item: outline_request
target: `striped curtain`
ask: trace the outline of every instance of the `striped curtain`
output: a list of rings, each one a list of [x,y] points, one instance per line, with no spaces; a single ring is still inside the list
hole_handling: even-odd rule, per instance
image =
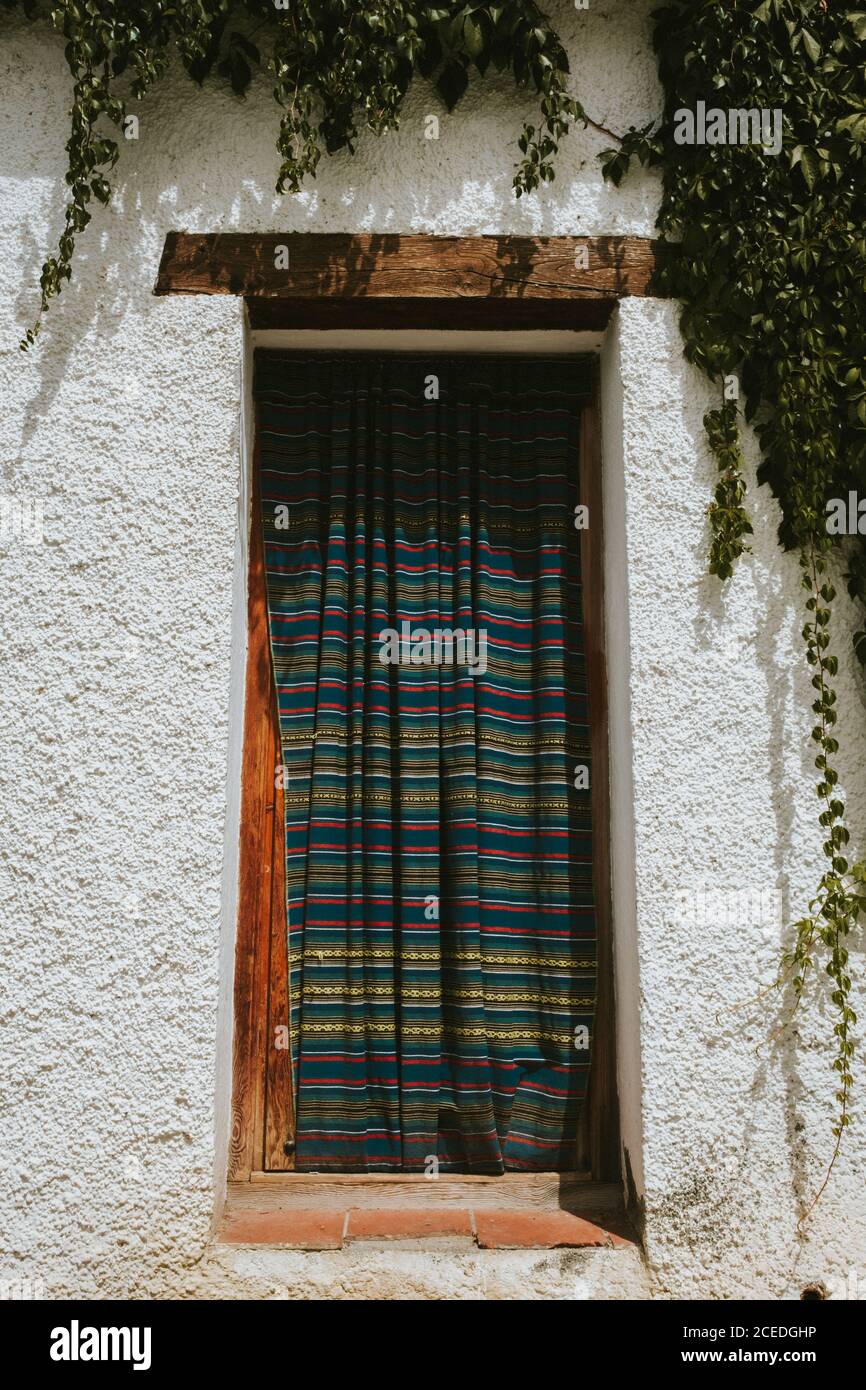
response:
[[[586,1089],[595,988],[589,734],[576,508],[580,407],[591,386],[588,360],[354,354],[300,355],[259,351],[255,370],[261,503],[271,641],[280,719],[285,799],[292,1065],[296,1097],[298,1170],[497,1173],[574,1167],[577,1114]]]

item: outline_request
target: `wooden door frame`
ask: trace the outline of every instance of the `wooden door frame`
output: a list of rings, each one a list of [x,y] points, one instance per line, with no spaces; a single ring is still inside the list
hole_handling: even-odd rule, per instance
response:
[[[254,435],[248,526],[247,634],[241,786],[238,907],[233,998],[232,1099],[228,1177],[241,1180],[255,1171],[292,1170],[292,1151],[285,1148],[287,1134],[293,1133],[290,1052],[286,1046],[277,1047],[277,1029],[288,1026],[288,967],[286,933],[285,855],[274,851],[284,838],[284,795],[277,771],[281,763],[280,737],[268,623],[258,460],[258,430]]]
[[[175,231],[166,238],[155,294],[227,294],[245,297],[250,328],[425,328],[512,331],[527,329],[603,329],[619,298],[652,294],[658,244],[638,237],[552,238],[314,234],[196,234]],[[282,795],[274,780],[280,754],[266,609],[262,534],[258,519],[257,440],[254,449],[248,585],[248,631],[241,800],[239,900],[235,960],[232,1107],[229,1179],[247,1182],[255,1173],[290,1171],[294,1158],[282,1148],[291,1120],[288,1050],[274,1048],[274,1031],[287,1016],[284,865],[273,849],[283,825]],[[580,497],[590,510],[590,527],[582,536],[581,566],[585,600],[584,624],[589,688],[595,893],[598,931],[598,996],[588,1094],[578,1137],[578,1165],[599,1182],[617,1182],[621,1175],[616,1061],[609,843],[609,757],[604,623],[601,435],[598,362],[591,397],[583,407],[579,469]],[[276,270],[279,247],[287,247],[289,270]]]

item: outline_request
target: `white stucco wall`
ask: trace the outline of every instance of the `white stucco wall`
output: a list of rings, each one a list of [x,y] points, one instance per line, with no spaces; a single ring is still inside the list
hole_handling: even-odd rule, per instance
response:
[[[59,232],[69,82],[59,37],[5,17],[0,28],[0,456],[4,496],[45,500],[42,545],[0,544],[2,606],[0,911],[4,936],[0,1277],[42,1279],[50,1296],[208,1295],[502,1297],[795,1296],[808,1280],[866,1273],[862,1119],[850,1131],[837,1171],[804,1235],[797,1236],[797,1196],[813,1191],[831,1149],[832,1089],[825,1013],[806,1009],[792,1038],[760,1048],[779,1015],[772,994],[753,1013],[737,1008],[773,970],[779,932],[757,921],[689,920],[682,894],[777,887],[795,916],[823,868],[815,815],[797,564],[777,551],[773,500],[753,492],[754,548],[726,590],[705,574],[705,507],[714,475],[700,425],[711,393],[681,358],[674,305],[626,301],[606,334],[603,356],[615,923],[624,1144],[646,1211],[647,1269],[630,1253],[448,1255],[418,1252],[264,1256],[213,1251],[208,1244],[225,1164],[237,803],[237,707],[242,678],[242,310],[234,299],[154,299],[150,294],[164,237],[171,228],[651,235],[659,185],[638,171],[618,190],[603,186],[594,155],[607,142],[590,129],[564,143],[554,187],[516,204],[510,192],[512,151],[524,113],[508,85],[491,79],[448,118],[422,83],[412,93],[401,132],[327,161],[302,197],[275,199],[274,109],[264,77],[244,104],[173,75],[140,107],[141,141],[122,150],[115,203],[81,237],[73,282],[50,313],[39,349],[24,357],[16,342],[34,311],[41,255]],[[650,119],[658,104],[647,1],[594,0],[586,13],[561,0],[552,6],[571,51],[576,90],[595,119],[617,130]],[[839,644],[840,758],[855,838],[866,818],[863,697],[844,636]],[[441,115],[439,144],[421,139],[426,112]]]

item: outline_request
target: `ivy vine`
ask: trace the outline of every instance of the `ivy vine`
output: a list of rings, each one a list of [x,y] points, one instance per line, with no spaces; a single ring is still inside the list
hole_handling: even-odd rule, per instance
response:
[[[815,694],[812,729],[825,868],[807,913],[795,924],[795,944],[783,955],[777,983],[793,991],[788,1023],[812,974],[822,969],[829,978],[837,1082],[833,1153],[816,1201],[832,1172],[850,1116],[854,1014],[848,943],[866,907],[866,864],[848,859],[849,830],[835,766],[838,657],[830,652],[834,562],[861,611],[866,600],[866,536],[828,530],[828,503],[866,490],[866,13],[822,0],[673,0],[654,12],[654,41],[665,100],[661,120],[631,131],[602,157],[604,175],[618,185],[634,158],[663,172],[663,196],[657,224],[667,247],[659,286],[680,300],[685,355],[717,383],[740,383],[746,421],[753,421],[762,452],[757,481],[769,485],[781,508],[781,546],[798,552],[807,614],[802,633]],[[752,530],[746,510],[737,400],[726,400],[704,420],[720,478],[708,510],[711,529],[710,572],[728,580]],[[781,111],[782,139],[778,154],[749,143],[677,143],[677,112],[705,109]],[[866,632],[857,630],[852,640],[861,663],[866,663]]]
[[[581,105],[568,91],[569,67],[563,44],[534,0],[504,0],[497,4],[474,5],[452,0],[436,5],[407,0],[145,0],[61,0],[50,9],[50,19],[66,40],[65,57],[74,81],[66,180],[70,191],[57,251],[42,267],[40,314],[21,342],[24,351],[35,342],[42,316],[70,277],[76,235],[90,223],[92,199],[104,204],[111,198],[109,175],[119,157],[119,141],[110,131],[124,132],[129,98],[140,100],[164,73],[174,50],[193,80],[201,84],[212,74],[228,83],[236,96],[243,98],[258,68],[269,71],[279,112],[277,193],[298,192],[305,178],[314,177],[322,154],[354,149],[362,128],[381,134],[398,127],[403,102],[415,72],[430,80],[449,111],[459,102],[473,74],[483,76],[491,65],[540,98],[537,123],[526,122],[519,140],[521,156],[512,181],[518,197],[552,180],[560,140],[575,120],[587,121]],[[7,10],[18,4],[33,18],[39,0],[1,0]]]
[[[761,450],[758,481],[769,485],[781,508],[780,543],[798,553],[805,596],[804,645],[815,694],[812,727],[825,868],[780,968],[778,982],[794,992],[789,1021],[811,977],[822,971],[829,977],[838,1086],[831,1173],[850,1116],[854,1025],[847,944],[866,906],[866,864],[849,860],[846,809],[835,768],[838,658],[830,651],[835,572],[840,572],[860,611],[866,606],[866,537],[828,530],[827,503],[866,488],[866,13],[826,0],[672,0],[654,13],[654,39],[665,102],[660,120],[629,131],[602,155],[604,177],[619,185],[634,159],[662,171],[660,288],[679,300],[686,357],[720,385],[721,403],[704,417],[707,438],[720,472],[710,504],[710,572],[727,582],[751,534],[739,433],[741,416],[755,427]],[[432,82],[449,111],[490,65],[539,98],[539,117],[523,126],[513,184],[519,198],[553,179],[558,144],[574,121],[595,125],[569,90],[567,54],[542,9],[531,0],[482,4],[393,0],[57,0],[48,13],[63,37],[73,85],[65,221],[56,251],[42,267],[40,316],[21,342],[25,350],[34,342],[41,317],[69,278],[76,237],[90,222],[92,202],[108,203],[130,99],[140,100],[163,74],[174,50],[194,81],[222,80],[242,99],[258,69],[269,72],[279,113],[277,190],[296,193],[326,153],[353,148],[363,128],[382,133],[398,126],[404,98],[416,73]],[[728,110],[779,110],[783,118],[781,149],[771,154],[758,143],[677,143],[677,113],[700,103]],[[0,0],[5,7],[36,14],[38,0]],[[853,634],[856,655],[866,665],[866,629]]]

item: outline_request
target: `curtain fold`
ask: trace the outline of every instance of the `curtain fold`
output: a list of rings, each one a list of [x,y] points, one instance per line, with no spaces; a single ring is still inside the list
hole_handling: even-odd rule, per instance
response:
[[[577,1117],[586,1088],[595,993],[595,943],[590,806],[590,750],[576,511],[580,407],[591,389],[588,360],[257,352],[255,373],[261,500],[270,629],[280,720],[285,808],[292,1063],[297,1115],[296,1164],[300,1171],[458,1171],[483,1173],[573,1167]]]

